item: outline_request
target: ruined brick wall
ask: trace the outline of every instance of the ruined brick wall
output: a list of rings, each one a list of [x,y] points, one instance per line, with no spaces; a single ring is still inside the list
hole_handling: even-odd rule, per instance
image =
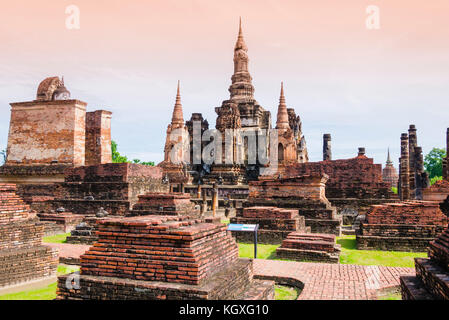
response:
[[[329,177],[326,186],[326,196],[328,199],[335,198],[354,198],[358,199],[377,198],[384,198],[388,199],[394,197],[390,185],[382,181],[382,168],[381,164],[374,164],[372,159],[362,155],[355,158],[338,160],[314,162],[295,164],[286,168],[286,176],[296,176],[318,174],[326,173]]]
[[[85,123],[86,103],[76,100],[62,100],[58,101],[37,101],[17,103],[11,103],[11,114],[10,127],[8,139],[7,156],[6,165],[18,165],[49,164],[55,161],[61,164],[84,165],[85,157]]]
[[[420,202],[401,203],[384,205],[378,205],[374,206],[366,213],[366,221],[370,224],[405,224],[409,225],[413,224],[426,225],[435,225],[446,226],[449,222],[447,217],[441,211],[438,203]]]
[[[37,219],[35,215],[30,213],[30,209],[16,194],[16,186],[11,184],[0,184],[0,287],[11,285],[27,281],[51,276],[56,274],[57,260],[58,262],[57,251],[42,245],[42,238],[44,231],[44,226]]]
[[[359,232],[357,234],[357,245],[359,249],[393,250],[400,251],[425,251],[430,242],[443,232],[449,221],[447,217],[440,210],[438,202],[412,201],[410,202],[394,203],[372,206],[366,215],[366,220],[362,222]]]
[[[101,165],[77,167],[68,168],[65,173],[65,182],[61,184],[64,190],[63,195],[59,198],[52,202],[55,207],[62,206],[71,212],[85,214],[95,214],[102,207],[111,214],[123,215],[130,210],[132,206],[138,201],[138,195],[150,192],[168,192],[168,185],[162,183],[162,169],[159,167],[125,163],[111,163]]]
[[[99,164],[112,163],[111,142],[111,112],[102,110],[95,111],[86,113],[86,128],[85,165],[89,166]]]

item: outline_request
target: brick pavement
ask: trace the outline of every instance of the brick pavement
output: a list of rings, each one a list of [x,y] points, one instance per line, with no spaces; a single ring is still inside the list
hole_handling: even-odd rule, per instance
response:
[[[304,288],[298,299],[301,300],[370,300],[377,299],[377,290],[391,289],[400,285],[399,278],[400,275],[414,275],[414,268],[371,266],[298,262],[267,260],[258,259],[254,261],[254,273],[256,277],[268,279],[269,278],[273,279],[285,277],[299,281],[304,284]]]
[[[82,245],[62,243],[45,243],[46,246],[53,248],[57,248],[59,252],[59,262],[62,263],[79,265],[80,261],[79,262],[79,257],[87,251],[91,246],[89,245]]]
[[[285,278],[293,279],[296,282],[300,282],[304,284],[304,288],[298,300],[370,300],[377,299],[377,290],[391,289],[400,285],[399,278],[400,275],[414,275],[416,271],[412,268],[394,267],[353,265],[283,261],[258,259],[254,261],[254,271],[255,277],[268,279]],[[83,245],[52,243],[48,243],[47,245],[58,249],[60,253],[60,261],[67,263],[71,261],[73,263],[80,259],[78,257],[89,249],[90,245]]]

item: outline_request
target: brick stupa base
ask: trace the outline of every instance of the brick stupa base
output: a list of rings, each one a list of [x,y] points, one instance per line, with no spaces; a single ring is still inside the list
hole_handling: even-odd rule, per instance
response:
[[[230,219],[230,223],[241,224],[259,224],[258,235],[258,242],[270,244],[279,244],[292,232],[310,232],[310,227],[305,227],[305,218],[298,215],[298,210],[290,210],[273,207],[251,207],[247,208],[239,208],[238,216]],[[247,232],[233,232],[233,236],[240,242],[253,242],[254,234]]]
[[[422,201],[409,201],[409,202],[385,204],[372,206],[366,215],[365,221],[362,221],[359,232],[357,234],[357,243],[358,249],[386,250],[403,251],[411,251],[422,252],[426,250],[430,242],[443,232],[448,223],[448,219],[440,210],[438,202]]]
[[[44,224],[45,235],[47,236],[59,233],[66,233],[70,232],[75,229],[76,226],[85,218],[81,215],[75,215],[69,212],[63,212],[59,213],[38,213],[39,220]]]
[[[195,210],[195,204],[191,200],[190,194],[184,193],[164,193],[151,192],[138,196],[138,202],[134,205],[132,210],[126,215],[129,216],[160,215],[176,215],[198,217],[199,215],[199,210]]]
[[[340,235],[341,218],[337,216],[336,208],[332,206],[325,196],[325,185],[328,178],[327,174],[316,174],[286,178],[270,177],[260,177],[258,181],[252,181],[249,185],[249,199],[244,205],[245,207],[264,206],[271,206],[291,210],[297,210],[300,216],[304,217],[306,226],[310,228],[312,233],[320,233]]]
[[[184,216],[142,216],[140,217],[112,218],[98,222],[98,240],[81,258],[81,271],[79,289],[66,287],[67,275],[59,277],[58,286],[58,299],[209,299],[274,299],[274,282],[253,280],[252,260],[238,259],[238,247],[224,225],[205,223],[201,220],[194,220]]]
[[[289,234],[287,238],[282,243],[281,247],[278,247],[276,251],[276,256],[279,258],[300,261],[312,261],[317,262],[338,263],[341,250],[340,245],[336,245],[336,236],[328,234],[309,234],[293,232]]]
[[[99,218],[95,216],[86,216],[81,223],[77,225],[75,229],[71,231],[71,235],[66,238],[66,243],[77,244],[92,244],[99,239],[96,233],[97,229],[97,221],[103,220],[108,218]]]
[[[30,213],[30,208],[16,194],[16,186],[13,184],[0,184],[0,288],[15,285],[29,281],[55,276],[58,260],[58,251],[42,245],[42,238],[44,231],[44,226],[38,220],[35,214]]]
[[[428,254],[429,258],[415,258],[416,276],[402,276],[400,279],[402,296],[403,300],[449,300],[449,226],[440,236],[430,243],[428,250]],[[449,196],[441,207],[448,215]]]

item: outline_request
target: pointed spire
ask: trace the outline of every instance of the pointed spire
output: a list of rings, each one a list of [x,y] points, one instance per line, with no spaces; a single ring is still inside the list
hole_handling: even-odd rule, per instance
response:
[[[176,100],[173,112],[172,121],[172,127],[178,127],[183,125],[184,123],[183,117],[183,113],[181,101],[180,88],[180,82],[178,79],[177,91]]]
[[[386,164],[389,165],[393,164],[392,163],[390,156],[390,152],[388,147],[388,153],[387,160]]]
[[[242,20],[240,16],[239,23],[239,29],[238,38],[235,46],[235,50],[242,49],[245,51],[249,50],[248,49],[244,40],[242,28]]]
[[[276,129],[286,129],[290,128],[289,123],[289,121],[284,92],[283,82],[281,82],[281,90],[279,104],[277,116]]]
[[[248,66],[249,60],[247,52],[249,52],[243,37],[242,25],[242,21],[240,17],[239,24],[239,29],[238,38],[234,50],[234,73],[232,77],[232,84],[229,89],[230,93],[230,97],[232,101],[242,102],[254,99],[254,88],[251,82],[252,78],[248,70]]]

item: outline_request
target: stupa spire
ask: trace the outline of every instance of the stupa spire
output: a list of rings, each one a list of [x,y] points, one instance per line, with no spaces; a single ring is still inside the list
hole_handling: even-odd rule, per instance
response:
[[[184,123],[182,106],[181,102],[180,87],[180,82],[178,79],[177,91],[176,100],[173,112],[172,121],[172,127],[178,127],[183,125]]]
[[[232,77],[232,84],[229,89],[231,96],[231,100],[239,102],[243,102],[246,100],[253,99],[254,92],[254,88],[251,82],[252,78],[248,70],[248,64],[249,60],[247,52],[249,51],[244,40],[242,28],[242,22],[240,17],[239,25],[239,29],[238,36],[234,49],[234,73]]]
[[[390,152],[388,147],[388,153],[387,160],[386,164],[389,165],[393,164],[392,163],[390,156]]]
[[[286,129],[290,128],[289,124],[289,120],[286,103],[285,99],[284,92],[283,82],[281,82],[281,88],[280,97],[277,116],[276,129]]]

